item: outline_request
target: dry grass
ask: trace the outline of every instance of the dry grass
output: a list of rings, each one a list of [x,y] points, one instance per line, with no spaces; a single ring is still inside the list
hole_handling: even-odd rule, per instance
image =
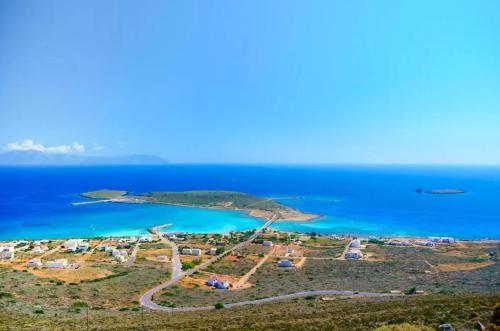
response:
[[[450,322],[456,330],[473,329],[474,323],[481,321],[491,331],[499,328],[494,324],[493,311],[496,303],[500,300],[499,296],[473,295],[447,296],[442,295],[405,297],[396,299],[341,299],[330,301],[324,301],[319,298],[311,300],[302,299],[258,306],[216,310],[209,312],[196,312],[171,314],[146,311],[112,311],[90,310],[89,319],[89,330],[97,331],[114,330],[118,331],[161,330],[292,330],[331,330],[372,331],[378,327],[389,325],[398,325],[407,323],[415,326],[426,325],[436,330],[438,325]],[[0,310],[0,325],[7,330],[87,330],[85,310],[78,314],[62,315],[55,316],[47,314],[35,315],[24,314],[17,312],[4,312]],[[413,331],[426,329],[408,329]]]
[[[434,331],[435,329],[431,327],[419,325],[414,325],[406,323],[401,324],[389,325],[388,325],[376,328],[374,331]]]
[[[440,271],[447,272],[462,271],[466,271],[473,270],[490,266],[495,264],[495,262],[491,261],[486,261],[484,262],[476,262],[454,263],[448,263],[438,264],[437,267]]]
[[[29,272],[36,276],[43,278],[54,279],[62,281],[69,283],[78,283],[83,280],[89,280],[101,278],[110,275],[112,272],[108,270],[100,268],[87,266],[82,265],[79,269],[29,269]]]

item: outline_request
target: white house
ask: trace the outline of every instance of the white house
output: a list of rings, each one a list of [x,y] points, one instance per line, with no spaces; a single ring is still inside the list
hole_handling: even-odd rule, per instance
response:
[[[196,256],[201,256],[202,254],[202,250],[200,249],[191,249],[191,255]]]
[[[0,246],[0,252],[13,252],[15,251],[15,247],[13,246]]]
[[[190,255],[192,254],[192,250],[188,248],[183,248],[181,252],[183,255]]]
[[[63,247],[68,251],[70,251],[74,252],[78,250],[79,245],[83,243],[83,240],[81,239],[70,239],[63,243]]]
[[[108,246],[106,245],[99,245],[97,248],[98,251],[106,251],[106,250]]]
[[[105,252],[109,253],[117,249],[115,248],[117,247],[109,246],[103,246],[105,247],[104,250]]]
[[[128,257],[128,252],[124,250],[121,251],[116,249],[114,249],[111,251],[111,255],[116,261],[120,262],[124,262]]]
[[[361,243],[359,239],[355,239],[351,241],[350,246],[351,247],[359,248],[361,245]]]
[[[286,255],[287,253],[289,255],[294,253],[294,249],[291,247],[287,247]]]
[[[40,254],[44,253],[47,249],[47,247],[45,246],[35,246],[32,250],[33,253]]]
[[[42,263],[40,259],[39,258],[35,258],[30,260],[27,262],[27,267],[38,267],[42,265]]]
[[[68,265],[67,259],[58,259],[56,260],[47,262],[46,265],[47,268],[58,268],[62,269],[67,267]]]
[[[453,244],[455,241],[455,239],[450,237],[442,237],[441,240],[442,243]]]
[[[263,241],[262,244],[262,246],[268,247],[272,247],[273,245],[274,244],[270,241]]]
[[[168,260],[169,260],[167,255],[158,255],[156,258],[157,261],[162,262],[168,262]]]
[[[147,243],[152,242],[152,237],[150,236],[142,236],[139,240],[140,243]]]
[[[85,252],[89,250],[89,246],[90,247],[88,242],[81,242],[78,246],[77,250],[83,252]]]
[[[209,252],[210,255],[216,255],[217,253],[217,249],[215,248],[211,248]]]
[[[114,259],[119,262],[125,262],[126,258],[125,256],[121,255],[118,255],[114,256]]]
[[[1,251],[0,254],[0,259],[5,260],[11,260],[15,258],[15,253],[12,251]]]

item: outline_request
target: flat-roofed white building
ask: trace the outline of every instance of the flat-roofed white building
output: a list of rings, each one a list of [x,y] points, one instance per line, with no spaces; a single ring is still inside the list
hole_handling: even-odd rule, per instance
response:
[[[68,251],[72,251],[73,252],[77,251],[79,247],[85,241],[82,239],[70,239],[63,243],[63,247]]]
[[[0,252],[13,252],[15,251],[15,247],[13,246],[0,246]]]
[[[85,252],[89,250],[90,246],[88,242],[81,242],[78,246],[77,250],[83,252]]]
[[[355,239],[351,241],[350,246],[351,247],[359,248],[361,245],[361,241],[359,239]]]
[[[11,251],[1,251],[0,254],[0,259],[5,260],[11,260],[15,258],[15,252]]]
[[[37,267],[42,266],[42,262],[39,258],[35,258],[30,260],[27,262],[27,267]]]
[[[68,265],[67,259],[59,259],[51,261],[50,261],[46,263],[46,267],[49,268],[57,268],[62,269],[67,267]]]
[[[152,237],[150,236],[142,236],[139,240],[140,243],[147,243],[152,242]]]

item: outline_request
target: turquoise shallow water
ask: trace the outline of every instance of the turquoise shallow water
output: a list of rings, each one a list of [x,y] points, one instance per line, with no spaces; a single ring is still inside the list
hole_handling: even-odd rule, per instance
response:
[[[201,232],[224,232],[258,227],[263,222],[238,212],[156,205],[98,204],[73,207],[70,202],[82,200],[78,193],[104,188],[120,189],[138,192],[198,190],[228,190],[246,192],[266,197],[299,197],[282,202],[304,211],[324,215],[321,219],[306,223],[288,222],[274,224],[274,228],[292,231],[353,234],[434,236],[452,236],[465,239],[500,238],[500,167],[369,166],[312,166],[170,165],[164,166],[51,167],[0,167],[0,239],[75,237],[144,234],[149,226],[172,223],[171,231]],[[415,188],[460,188],[466,190],[468,194],[450,195],[416,194]]]
[[[25,222],[21,219],[15,227],[1,236],[5,238],[29,238],[33,239],[48,238],[86,237],[111,236],[144,235],[149,227],[162,224],[173,224],[163,231],[173,231],[197,233],[224,232],[256,228],[262,224],[260,220],[248,217],[243,213],[236,211],[210,210],[175,206],[144,204],[132,204],[102,203],[96,204],[73,206],[64,206],[57,210],[49,211],[50,217],[44,213],[32,216]]]

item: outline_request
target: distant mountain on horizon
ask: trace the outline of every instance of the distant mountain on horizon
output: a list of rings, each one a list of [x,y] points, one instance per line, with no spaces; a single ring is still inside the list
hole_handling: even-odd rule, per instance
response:
[[[49,153],[36,151],[10,151],[8,152],[0,153],[0,165],[116,165],[129,165],[152,164],[167,164],[168,161],[156,155],[144,155],[140,154],[116,156],[89,156],[70,154]]]

